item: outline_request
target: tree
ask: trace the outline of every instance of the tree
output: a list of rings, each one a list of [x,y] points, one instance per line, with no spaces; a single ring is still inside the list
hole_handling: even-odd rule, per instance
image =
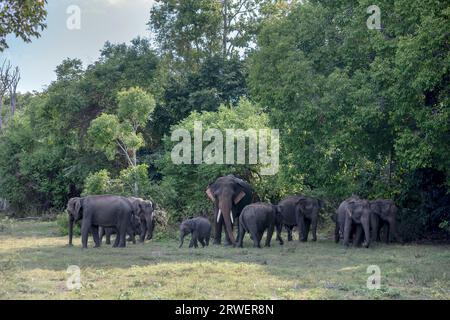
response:
[[[5,60],[4,61],[0,68],[0,130],[2,130],[3,122],[3,100],[6,93],[8,92],[11,85],[11,64]]]
[[[321,190],[331,198],[342,198],[355,193],[368,198],[384,197],[393,198],[401,194],[403,180],[417,170],[430,168],[443,172],[446,177],[450,177],[450,139],[448,127],[450,120],[449,100],[450,58],[448,24],[450,12],[448,6],[442,2],[424,3],[420,1],[381,1],[377,3],[382,13],[381,30],[371,30],[366,27],[368,1],[323,1],[315,0],[293,7],[287,14],[268,19],[258,37],[258,50],[252,55],[248,82],[254,98],[270,111],[272,123],[281,130],[283,150],[281,159],[291,176],[302,175],[306,185],[313,189]]]
[[[265,7],[272,5],[272,1],[266,0],[158,0],[151,10],[151,18],[148,24],[156,36],[156,40],[162,53],[167,54],[176,61],[181,61],[194,68],[206,58],[216,55],[220,55],[225,59],[241,53],[242,49],[247,49],[254,39]]]
[[[93,141],[94,148],[105,153],[109,160],[113,160],[118,152],[126,158],[129,167],[136,168],[138,164],[137,157],[137,152],[144,144],[143,135],[137,131],[144,128],[152,113],[155,107],[155,101],[152,95],[147,93],[140,88],[131,88],[131,89],[119,92],[118,97],[118,107],[117,114],[108,114],[104,113],[94,120],[92,122],[88,130],[89,135]],[[137,196],[138,190],[136,183],[135,193]]]
[[[0,4],[0,52],[7,48],[6,37],[9,34],[14,33],[16,37],[21,37],[26,42],[31,42],[31,37],[39,37],[41,32],[46,27],[45,20],[47,13],[45,9],[46,0],[3,0]]]
[[[175,164],[172,159],[172,152],[179,141],[172,141],[171,137],[164,137],[164,154],[157,162],[157,166],[163,177],[160,185],[174,194],[175,201],[169,201],[162,204],[166,209],[170,209],[174,214],[172,218],[176,219],[197,214],[202,211],[210,211],[211,205],[204,193],[205,187],[219,176],[235,173],[249,180],[259,193],[261,200],[269,200],[279,188],[277,176],[259,176],[261,164],[250,164],[247,156],[245,164],[217,164],[213,165],[188,163],[184,164]],[[172,133],[177,129],[184,129],[189,131],[192,138],[195,122],[201,122],[203,133],[210,129],[219,129],[226,138],[225,130],[232,128],[245,130],[250,129],[258,130],[270,128],[269,117],[261,108],[245,99],[241,99],[236,106],[221,105],[217,111],[193,112],[179,123],[172,127]],[[205,141],[203,145],[203,151],[207,150],[209,143]],[[249,143],[246,143],[246,156],[248,153]],[[223,146],[225,155],[226,145],[224,141]],[[237,159],[235,149],[234,159]]]
[[[18,67],[17,67],[12,71],[11,78],[9,91],[10,95],[10,100],[11,112],[10,117],[13,118],[16,110],[17,98],[17,90],[18,82],[19,84],[21,78],[20,73],[20,71]]]
[[[239,99],[247,95],[246,75],[244,62],[236,57],[224,60],[220,54],[209,58],[200,64],[199,69],[195,71],[187,70],[178,75],[169,75],[165,85],[165,89],[157,104],[152,125],[156,131],[153,136],[160,137],[169,132],[171,126],[174,125],[186,117],[193,111],[216,111],[221,104],[230,105],[236,105],[239,101]]]

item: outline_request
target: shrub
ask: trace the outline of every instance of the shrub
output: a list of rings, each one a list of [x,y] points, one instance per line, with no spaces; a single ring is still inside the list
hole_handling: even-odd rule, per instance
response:
[[[446,222],[450,221],[450,194],[447,193],[446,178],[443,172],[433,169],[419,169],[405,175],[404,178],[402,191],[397,200],[397,202],[400,208],[398,216],[399,224],[398,230],[401,237],[406,241],[418,240],[422,238],[441,239],[449,236],[448,224]]]
[[[58,230],[61,236],[65,236],[68,235],[69,228],[69,224],[68,215],[64,213],[62,213],[57,216],[56,221],[56,225],[57,223]],[[80,224],[78,223],[77,222],[74,226],[73,235],[80,236],[81,234],[80,228]]]

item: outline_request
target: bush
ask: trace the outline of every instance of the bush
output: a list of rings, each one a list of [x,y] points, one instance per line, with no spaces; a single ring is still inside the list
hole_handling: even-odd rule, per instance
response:
[[[399,225],[398,230],[401,237],[406,241],[412,241],[424,238],[433,239],[441,239],[448,238],[450,234],[447,227],[450,220],[450,194],[447,193],[446,178],[443,172],[433,169],[419,169],[405,175],[403,181],[403,190],[399,196],[397,202],[400,208],[398,216]]]
[[[64,213],[62,213],[57,216],[56,221],[56,225],[57,223],[58,230],[61,236],[65,236],[68,235],[69,229],[69,222],[68,215]],[[73,235],[76,236],[80,236],[81,234],[80,227],[80,223],[76,223],[74,226]]]

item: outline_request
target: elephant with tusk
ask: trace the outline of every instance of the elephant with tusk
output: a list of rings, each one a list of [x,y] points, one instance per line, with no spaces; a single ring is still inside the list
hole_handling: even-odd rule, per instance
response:
[[[236,245],[236,239],[233,233],[233,225],[235,220],[237,220],[244,207],[252,202],[253,194],[253,190],[250,184],[234,175],[231,174],[226,176],[220,177],[214,182],[209,184],[206,190],[207,197],[214,203],[214,217],[215,231],[214,244],[221,244],[221,238],[222,228],[224,224],[226,231],[225,234],[226,244]]]

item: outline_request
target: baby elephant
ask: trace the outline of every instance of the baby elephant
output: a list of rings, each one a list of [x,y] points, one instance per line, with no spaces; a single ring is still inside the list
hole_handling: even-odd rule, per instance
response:
[[[277,239],[281,245],[283,245],[283,241],[281,237],[282,219],[281,211],[279,206],[268,203],[255,203],[246,206],[241,213],[239,220],[239,233],[238,246],[243,248],[243,240],[245,232],[249,232],[254,243],[254,247],[261,248],[260,242],[266,229],[267,233],[265,246],[270,247],[270,244],[275,227],[277,234]]]
[[[191,240],[189,246],[191,248],[193,247],[198,248],[198,241],[201,243],[202,247],[208,246],[210,238],[211,232],[211,225],[209,221],[205,218],[201,217],[197,217],[183,221],[180,226],[180,248],[182,247],[185,236],[190,233],[191,235]]]
[[[131,243],[136,244],[135,235],[139,235],[140,230],[141,226],[141,222],[139,218],[137,216],[133,215],[132,216],[131,221],[126,231],[129,237],[127,240],[133,242]],[[117,234],[116,229],[114,228],[109,228],[99,227],[99,235],[100,243],[102,243],[102,240],[105,235],[106,237],[106,243],[107,245],[111,244],[111,235],[116,234]]]

